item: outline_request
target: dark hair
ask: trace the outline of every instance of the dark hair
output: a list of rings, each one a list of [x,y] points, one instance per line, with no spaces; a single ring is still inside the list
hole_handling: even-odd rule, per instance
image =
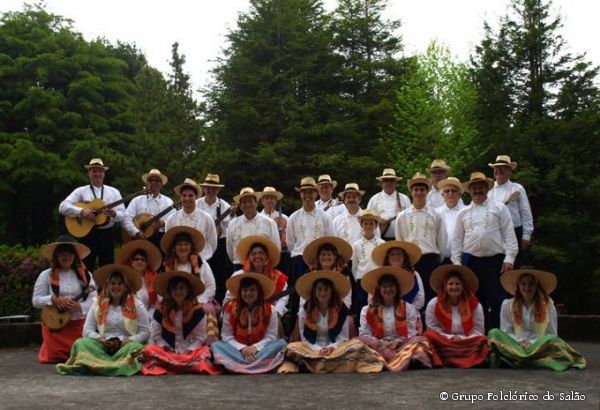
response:
[[[389,252],[393,250],[394,249],[400,249],[403,255],[403,262],[401,268],[408,271],[409,272],[414,272],[414,268],[411,264],[410,259],[405,249],[396,246],[389,249],[387,251],[385,256],[383,265],[386,266],[391,266],[389,260]]]
[[[120,272],[116,271],[111,273],[107,276],[107,278],[106,282],[104,286],[107,288],[107,292],[110,299],[112,303],[112,296],[108,290],[108,285],[111,279],[115,277],[119,277],[125,285],[126,289],[122,296],[121,295],[121,299],[119,302],[120,305],[124,305],[128,295],[132,293],[132,292],[129,285],[126,280],[125,276]]]
[[[183,193],[185,191],[190,190],[194,192],[197,197],[199,194],[198,190],[194,187],[189,185],[185,185],[180,189],[180,193]]]
[[[240,312],[242,308],[248,306],[246,302],[242,299],[241,294],[242,289],[248,288],[252,286],[256,286],[258,292],[258,296],[254,306],[262,306],[264,303],[264,296],[262,287],[259,282],[255,279],[246,277],[248,278],[241,279],[240,283],[237,297],[239,302],[238,305],[238,312]]]
[[[188,291],[186,297],[186,299],[190,300],[194,300],[195,296],[194,296],[192,287],[189,282],[189,281],[184,278],[180,276],[176,276],[172,278],[171,278],[168,283],[168,291],[166,296],[165,294],[165,298],[171,298],[170,292],[179,284],[183,284],[187,287]]]
[[[145,257],[143,258],[148,259],[147,253],[145,250],[141,249],[135,249],[131,256],[132,258],[139,255],[140,256]]]
[[[183,241],[190,243],[191,247],[190,255],[197,254],[198,252],[192,239],[190,235],[186,233],[177,233],[173,239],[169,252],[170,255],[174,255],[174,253],[175,245],[180,242],[185,242]]]
[[[397,290],[396,294],[394,298],[394,306],[397,306],[400,302],[402,297],[400,287],[397,280],[394,276],[389,274],[385,274],[379,278],[375,293],[373,296],[373,305],[383,305],[383,298],[381,295],[381,289],[382,285],[387,284],[393,284]]]
[[[329,307],[333,307],[338,305],[341,302],[340,297],[332,281],[326,278],[320,278],[313,283],[311,290],[310,298],[306,302],[304,306],[305,310],[307,313],[313,309],[318,308],[318,301],[316,297],[316,288],[319,283],[323,284],[331,289],[331,297],[329,301]]]
[[[82,263],[81,259],[76,251],[74,246],[69,244],[61,244],[56,246],[52,256],[51,268],[54,269],[61,268],[58,259],[58,254],[61,252],[68,252],[74,254],[74,260],[71,266],[72,269],[76,271]]]
[[[256,242],[251,245],[248,251],[250,253],[256,248],[260,248],[268,255],[269,253],[267,247],[262,243]]]
[[[338,252],[336,247],[329,243],[324,243],[317,249],[315,265],[315,270],[319,270],[323,269],[323,268],[319,260],[319,255],[320,257],[321,252],[326,251],[334,253],[335,258],[332,269],[334,270],[336,269],[340,271],[342,270],[345,264]]]
[[[420,183],[416,183],[412,185],[411,186],[411,191],[413,187],[417,187],[420,186],[425,187],[429,192],[430,188],[429,185],[425,184],[426,183],[422,183],[418,182]]]

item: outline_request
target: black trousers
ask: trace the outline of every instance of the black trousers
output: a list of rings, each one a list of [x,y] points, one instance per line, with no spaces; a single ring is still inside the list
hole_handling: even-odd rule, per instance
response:
[[[85,237],[81,238],[80,242],[90,248],[91,252],[83,261],[89,271],[93,271],[97,268],[114,262],[115,230],[114,226],[110,228],[102,229],[95,228]]]
[[[296,293],[290,294],[288,305],[288,311],[285,315],[283,321],[285,335],[288,339],[293,330],[296,322],[299,308],[300,297]],[[308,268],[303,259],[302,254],[291,258],[291,266],[290,273],[288,277],[288,288],[294,287],[296,282],[301,276],[305,274]]]
[[[513,265],[514,269],[518,269],[523,266],[528,264],[527,251],[523,250],[521,245],[521,241],[523,237],[523,230],[522,225],[514,229],[517,240],[519,250],[516,257]]]
[[[429,253],[421,256],[420,260],[415,264],[414,268],[420,275],[423,282],[424,289],[425,295],[425,308],[428,302],[437,295],[431,287],[429,280],[431,274],[440,264],[440,254]]]
[[[226,247],[226,238],[219,238],[217,247],[213,255],[208,262],[213,272],[216,286],[215,298],[221,305],[227,290],[226,287],[226,282],[232,275],[234,271],[234,267],[227,254]]]

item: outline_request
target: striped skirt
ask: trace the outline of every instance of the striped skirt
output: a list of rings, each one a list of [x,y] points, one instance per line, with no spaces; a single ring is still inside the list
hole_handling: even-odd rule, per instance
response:
[[[42,344],[39,351],[38,358],[39,362],[43,364],[58,363],[68,360],[73,345],[77,339],[81,338],[85,319],[79,320],[72,320],[62,328],[57,330],[51,329],[42,323]]]
[[[393,372],[403,371],[409,368],[412,362],[416,362],[423,367],[432,368],[432,350],[428,339],[422,336],[414,336],[405,341],[404,343],[395,349],[384,346],[381,340],[372,336],[360,336],[359,339],[369,347],[379,353],[385,362],[385,368]]]
[[[433,365],[436,367],[447,367],[449,366],[463,368],[469,368],[482,365],[487,358],[489,350],[486,336],[482,335],[456,339],[450,339],[429,328],[423,335],[429,339],[433,352]]]
[[[541,368],[559,371],[570,369],[582,369],[586,367],[586,359],[558,336],[548,335],[543,336],[530,345],[524,348],[514,339],[500,329],[491,329],[488,336],[490,351],[490,367],[496,368],[505,365],[515,368]]]
[[[145,347],[144,351],[143,366],[141,371],[143,375],[187,374],[202,374],[217,375],[222,373],[221,368],[213,364],[211,360],[211,352],[209,346],[204,345],[196,349],[189,353],[180,353],[168,352],[159,346],[152,344]]]
[[[237,349],[229,343],[224,341],[218,341],[212,344],[211,347],[215,363],[224,366],[226,370],[232,373],[245,374],[255,374],[268,373],[276,369],[283,363],[286,344],[285,339],[277,339],[269,342],[257,353],[254,361],[247,361],[238,349]]]

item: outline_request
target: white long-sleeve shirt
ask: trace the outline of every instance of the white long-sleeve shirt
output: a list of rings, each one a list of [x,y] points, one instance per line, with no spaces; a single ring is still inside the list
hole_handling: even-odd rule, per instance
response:
[[[472,314],[473,325],[473,329],[469,336],[466,336],[464,331],[458,306],[452,306],[452,324],[450,333],[447,333],[440,323],[435,315],[435,308],[438,298],[434,297],[428,304],[426,310],[426,320],[427,328],[435,331],[448,338],[458,337],[462,338],[483,335],[485,335],[484,318],[483,309],[479,303]]]
[[[247,345],[237,341],[230,323],[230,314],[224,311],[223,317],[221,335],[222,340],[230,344],[238,350],[242,349],[249,346],[254,346],[259,351],[263,349],[270,341],[277,339],[278,325],[278,317],[276,312],[272,311],[268,327],[266,332],[262,339],[252,345]],[[249,332],[251,329],[251,322],[249,319],[248,328]]]
[[[138,328],[136,335],[129,335],[125,327],[121,304],[117,306],[110,305],[107,313],[104,334],[99,334],[96,317],[92,307],[88,313],[84,325],[83,336],[98,339],[101,337],[110,338],[117,337],[122,341],[126,339],[139,342],[144,343],[150,338],[150,320],[147,312],[142,302],[135,298],[135,305],[136,312],[137,316]]]
[[[383,328],[384,332],[383,339],[388,340],[392,340],[405,339],[397,333],[395,316],[396,306],[387,307],[383,306]],[[408,338],[417,335],[417,324],[420,318],[416,308],[411,303],[406,303],[406,317]],[[374,336],[373,330],[369,325],[367,319],[367,313],[370,306],[364,306],[361,311],[360,316],[360,321],[359,336]]]
[[[122,199],[121,193],[116,188],[106,185],[99,187],[91,185],[85,185],[75,189],[71,194],[60,203],[59,208],[59,213],[65,216],[74,217],[79,217],[83,208],[73,205],[77,202],[90,202],[97,198],[103,200],[106,205]],[[103,230],[111,228],[115,223],[124,221],[125,215],[125,206],[121,204],[112,209],[117,213],[114,217],[110,218],[108,224],[95,228]]]
[[[352,273],[355,280],[361,280],[365,273],[377,267],[372,258],[372,253],[375,247],[386,242],[384,240],[376,236],[371,239],[367,239],[363,236],[352,244]]]
[[[358,216],[362,213],[360,208],[355,214],[351,214],[344,206],[344,211],[339,214],[333,221],[333,225],[336,236],[341,238],[350,244],[352,244],[361,238],[362,234],[362,230]]]
[[[274,310],[282,317],[287,311],[287,304],[289,299],[289,295],[281,298],[277,300],[274,306]],[[223,300],[223,307],[226,302],[231,300],[235,298],[231,293],[228,289]],[[242,268],[241,269],[233,273],[232,277],[245,273]],[[288,286],[286,282],[282,291],[287,290]]]
[[[533,218],[532,213],[527,194],[523,186],[509,180],[505,183],[500,185],[495,181],[493,189],[489,191],[488,196],[487,197],[504,204],[508,207],[513,223],[514,227],[523,227],[523,240],[530,240],[534,229]],[[512,194],[516,192],[519,193],[518,198],[507,203]]]
[[[241,264],[245,261],[240,261],[237,257],[236,246],[245,237],[256,235],[261,235],[266,237],[276,244],[277,248],[281,251],[281,245],[279,233],[276,223],[273,219],[257,213],[252,219],[248,219],[245,215],[238,216],[234,220],[230,222],[226,242],[227,253],[231,261],[235,264]]]
[[[368,203],[367,208],[372,209],[383,219],[390,222],[389,228],[385,232],[381,232],[381,237],[390,239],[394,237],[394,226],[393,219],[397,216],[399,212],[403,211],[411,206],[411,202],[408,196],[398,192],[394,192],[391,194],[387,194],[384,190],[372,196]],[[400,202],[400,207],[397,203]]]
[[[184,339],[183,333],[183,310],[177,310],[175,317],[175,330],[174,334],[175,338],[175,345],[173,349],[175,353],[182,354],[189,350],[192,351],[202,346],[207,338],[206,328],[207,320],[205,314],[202,319],[188,334]],[[152,320],[150,342],[163,348],[167,347],[172,348],[164,339],[162,336],[162,324],[153,319]]]
[[[215,224],[211,216],[207,213],[196,207],[192,213],[186,213],[184,209],[174,211],[166,221],[165,230],[166,231],[176,226],[185,226],[194,228],[202,233],[206,242],[205,246],[201,253],[202,259],[206,261],[210,259],[216,250],[218,243]]]
[[[315,205],[320,209],[324,211],[332,220],[332,221],[346,210],[346,208],[342,202],[336,198],[332,197],[329,201],[325,201],[325,202],[320,199],[315,202]]]
[[[444,205],[436,209],[436,210],[443,220],[446,231],[446,239],[445,246],[442,257],[443,259],[447,258],[451,258],[451,251],[455,228],[456,226],[456,221],[459,211],[465,207],[460,200],[454,208],[448,208],[447,205]]]
[[[306,317],[306,313],[303,307],[301,307],[298,314],[298,318],[299,330],[302,342],[315,351],[318,352],[325,347],[332,347],[334,348],[342,342],[349,340],[349,327],[347,317],[340,332],[336,337],[335,341],[331,342],[328,334],[329,326],[328,322],[329,322],[328,312],[324,315],[319,314],[317,321],[316,339],[315,344],[313,344],[306,340],[304,336],[304,322]]]
[[[217,210],[220,206],[220,214],[218,215],[222,215],[231,207],[228,203],[222,199],[217,197],[216,201],[212,205],[208,205],[206,201],[204,196],[196,201],[196,206],[207,213],[212,217],[215,222],[218,217],[217,214]],[[229,215],[220,222],[221,234],[218,239],[226,237],[228,229],[229,222],[233,219],[231,214]]]
[[[200,269],[200,278],[205,287],[205,289],[203,293],[197,297],[198,302],[203,304],[211,300],[214,296],[216,292],[216,284],[212,270],[208,263],[204,261]],[[192,273],[192,266],[190,262],[183,264],[177,264],[177,270]]]
[[[399,213],[395,223],[395,239],[401,241],[405,241],[413,243],[419,246],[423,254],[439,254],[442,261],[442,255],[446,245],[446,231],[443,219],[433,208],[427,205],[420,209],[416,209],[412,204],[409,208]]]
[[[133,238],[140,231],[134,224],[134,219],[141,214],[149,214],[153,216],[156,215],[173,204],[173,200],[165,195],[159,194],[158,196],[146,195],[136,197],[131,200],[126,210],[124,219],[122,225]],[[160,218],[160,220],[165,222],[170,216],[173,210]],[[160,227],[159,231],[164,233],[164,227]]]
[[[325,212],[320,209],[316,208],[309,212],[304,210],[304,208],[300,208],[289,217],[286,232],[286,237],[289,249],[291,253],[291,257],[302,255],[306,246],[315,239],[326,236],[335,236],[332,222],[330,218]]]
[[[144,277],[142,277],[142,287],[137,291],[136,296],[144,305],[148,313],[149,319],[151,320],[153,316],[155,310],[155,306],[150,306],[150,300],[146,281]],[[158,303],[158,298],[157,301]]]
[[[515,331],[512,313],[512,305],[514,301],[514,298],[504,300],[501,307],[500,320],[500,328],[518,342],[526,341],[527,342],[532,343],[536,341],[538,337],[535,331],[535,321],[534,316],[535,308],[534,304],[527,308],[523,303],[521,308],[522,324],[522,333],[521,337],[517,337]],[[549,304],[547,313],[549,321],[544,335],[557,335],[557,313],[554,304]]]

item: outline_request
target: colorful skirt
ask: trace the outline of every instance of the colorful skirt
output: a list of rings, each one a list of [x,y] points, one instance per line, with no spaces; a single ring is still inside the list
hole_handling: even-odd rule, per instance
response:
[[[296,373],[302,369],[312,373],[372,373],[382,371],[384,364],[383,360],[378,353],[368,347],[358,339],[353,339],[341,343],[337,345],[331,354],[327,356],[321,355],[306,344],[302,342],[296,342],[288,344],[285,356],[285,363],[279,368],[277,373]]]
[[[429,328],[423,335],[429,339],[433,352],[433,365],[436,367],[447,367],[449,366],[463,368],[469,368],[481,365],[484,363],[488,355],[489,350],[486,336],[481,335],[457,339],[450,339]]]
[[[79,339],[75,342],[71,351],[71,355],[65,363],[56,365],[57,373],[64,375],[92,375],[115,376],[131,376],[139,372],[141,368],[140,359],[143,353],[144,347],[141,343],[132,341],[122,346],[112,357],[107,353],[103,344],[94,339],[85,337]]]
[[[381,340],[372,336],[360,336],[359,339],[369,347],[379,353],[385,362],[385,368],[393,372],[403,371],[408,369],[413,361],[418,363],[423,367],[432,368],[432,350],[428,339],[422,336],[414,336],[405,341],[402,345],[395,349],[384,346]]]
[[[268,373],[279,367],[283,363],[286,345],[285,339],[277,339],[269,342],[258,352],[254,361],[247,361],[238,349],[237,349],[228,342],[218,341],[212,344],[211,347],[215,363],[224,366],[229,372],[243,374],[255,374]]]
[[[65,362],[69,357],[71,349],[76,340],[82,337],[82,333],[85,319],[79,320],[72,320],[62,328],[54,331],[42,323],[42,344],[39,351],[38,358],[39,362],[43,364],[58,363]]]
[[[218,375],[223,371],[211,362],[211,352],[209,346],[204,345],[196,349],[189,353],[180,353],[168,352],[159,346],[152,344],[145,347],[142,369],[141,371],[143,375],[187,374],[201,374]]]
[[[496,368],[504,364],[514,368],[528,367],[529,368],[541,368],[562,371],[569,369],[582,369],[586,367],[586,359],[558,336],[548,335],[543,336],[524,349],[518,342],[506,333],[499,329],[490,329],[488,336],[490,351],[490,366]]]

